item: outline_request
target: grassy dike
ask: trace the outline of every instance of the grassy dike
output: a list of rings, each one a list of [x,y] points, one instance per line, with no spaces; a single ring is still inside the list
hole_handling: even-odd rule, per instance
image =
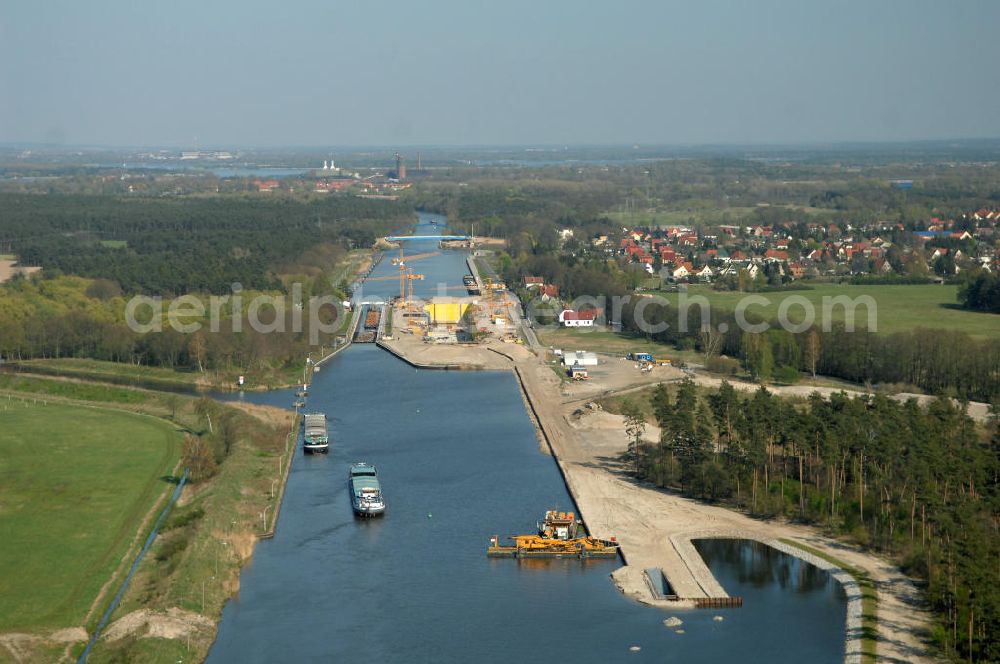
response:
[[[870,577],[864,570],[851,566],[836,558],[795,540],[785,539],[779,539],[785,544],[798,548],[818,557],[842,569],[853,577],[859,584],[862,594],[862,618],[861,637],[862,661],[872,663],[876,662],[876,644],[878,632],[878,620],[877,591],[874,583]]]
[[[135,413],[152,416],[149,422],[195,434],[209,434],[205,410],[210,409],[216,436],[229,429],[230,449],[213,478],[188,485],[143,562],[107,629],[90,656],[89,662],[169,662],[202,660],[214,638],[216,624],[224,602],[238,590],[240,568],[250,557],[259,536],[273,528],[276,509],[294,447],[289,436],[294,432],[294,415],[288,411],[250,406],[240,408],[173,394],[85,382],[0,374],[0,398],[40,408],[78,408],[101,414],[109,421]],[[113,577],[108,570],[85,581],[101,591],[88,597],[89,609],[60,622],[62,627],[84,626],[91,631],[117,589],[151,527],[162,501],[126,535],[132,545],[115,556]],[[55,623],[38,622],[17,626],[20,632],[36,635],[23,659],[28,662],[46,662],[77,657],[85,644],[78,642],[69,646],[46,639]],[[68,498],[56,494],[50,497],[47,509],[66,510]],[[168,474],[156,478],[167,493],[174,488]]]

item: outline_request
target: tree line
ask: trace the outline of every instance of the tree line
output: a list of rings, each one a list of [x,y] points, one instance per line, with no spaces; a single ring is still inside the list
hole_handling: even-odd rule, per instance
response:
[[[933,639],[949,656],[978,661],[1000,660],[1000,430],[996,412],[987,430],[979,428],[958,403],[940,397],[924,408],[912,399],[902,403],[881,395],[849,397],[841,392],[826,399],[815,393],[807,399],[779,399],[762,387],[751,396],[741,396],[728,382],[702,395],[688,378],[674,389],[657,385],[648,401],[660,430],[659,441],[643,443],[644,413],[639,404],[627,401],[621,406],[630,440],[628,456],[636,476],[700,499],[730,502],[758,516],[783,516],[821,525],[875,549],[895,555],[905,571],[926,580],[935,619]]]
[[[165,322],[161,331],[137,332],[129,327],[124,318],[125,299],[119,295],[106,298],[103,289],[114,289],[114,282],[86,280],[74,277],[34,278],[20,279],[0,287],[0,356],[12,361],[45,358],[78,357],[202,372],[259,374],[272,370],[301,366],[303,359],[313,348],[310,341],[311,313],[307,306],[301,313],[301,331],[296,332],[293,323],[293,305],[286,301],[283,330],[259,334],[251,325],[246,310],[234,311],[229,308],[220,308],[222,318],[217,332],[212,332],[205,321],[201,330],[190,334],[178,332]],[[326,306],[317,313],[326,329],[336,325],[338,310]],[[345,295],[317,278],[320,283],[313,287],[318,294],[323,287],[340,301]],[[317,334],[319,343],[331,346],[336,333]],[[258,316],[264,324],[275,320],[272,309],[266,308]],[[305,297],[310,295],[308,282]]]
[[[1000,339],[977,339],[958,331],[921,328],[888,334],[871,332],[859,326],[849,333],[840,321],[823,330],[818,324],[797,334],[775,326],[760,334],[742,331],[732,311],[712,308],[706,313],[701,307],[693,306],[688,309],[685,321],[679,308],[632,297],[622,310],[622,326],[626,333],[673,345],[681,349],[698,349],[710,357],[721,355],[738,358],[753,379],[764,382],[777,379],[792,383],[803,373],[836,377],[859,383],[911,386],[931,394],[946,394],[962,398],[990,402],[1000,395]],[[748,322],[756,324],[769,322],[747,313]],[[639,322],[645,321],[647,329],[659,329],[655,332],[645,332]],[[635,309],[642,303],[641,316]]]
[[[994,313],[1000,313],[1000,275],[983,270],[974,270],[961,284],[958,291],[958,298],[960,305],[964,308],[979,311]],[[996,323],[1000,326],[1000,320]]]

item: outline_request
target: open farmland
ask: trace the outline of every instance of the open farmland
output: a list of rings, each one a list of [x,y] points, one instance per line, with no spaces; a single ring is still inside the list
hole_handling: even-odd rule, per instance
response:
[[[6,544],[0,552],[0,632],[36,632],[82,625],[93,602],[129,551],[151,509],[174,486],[165,480],[179,459],[181,436],[170,424],[144,416],[115,411],[3,398],[0,409],[0,538]]]
[[[816,313],[816,323],[822,323],[823,297],[847,296],[852,299],[867,296],[876,303],[877,329],[879,333],[906,332],[920,327],[961,331],[979,339],[1000,338],[1000,316],[960,309],[957,303],[957,286],[932,284],[924,285],[854,285],[820,284],[809,290],[751,293],[713,291],[709,286],[690,286],[689,296],[704,295],[713,306],[733,311],[741,299],[750,296],[767,298],[768,305],[752,304],[746,308],[748,317],[756,315],[774,321],[782,301],[788,297],[804,298],[812,304]],[[868,325],[868,312],[866,306],[856,306],[855,324],[860,327]],[[789,307],[788,316],[792,323],[802,322],[804,309],[797,304]],[[844,307],[834,306],[832,321],[844,321]],[[666,294],[669,301],[676,302],[677,294]]]

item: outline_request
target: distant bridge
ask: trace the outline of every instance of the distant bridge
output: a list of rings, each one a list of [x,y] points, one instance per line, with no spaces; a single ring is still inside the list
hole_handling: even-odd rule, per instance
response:
[[[390,236],[386,237],[386,241],[394,242],[414,240],[425,240],[448,241],[465,241],[469,240],[469,236],[461,235],[412,235],[408,236]]]

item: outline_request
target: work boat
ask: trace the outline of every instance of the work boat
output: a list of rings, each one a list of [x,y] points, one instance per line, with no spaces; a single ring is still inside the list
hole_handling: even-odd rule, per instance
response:
[[[351,466],[349,477],[349,486],[353,510],[358,516],[370,517],[380,515],[385,512],[385,504],[377,474],[376,468],[369,464],[361,462]]]

